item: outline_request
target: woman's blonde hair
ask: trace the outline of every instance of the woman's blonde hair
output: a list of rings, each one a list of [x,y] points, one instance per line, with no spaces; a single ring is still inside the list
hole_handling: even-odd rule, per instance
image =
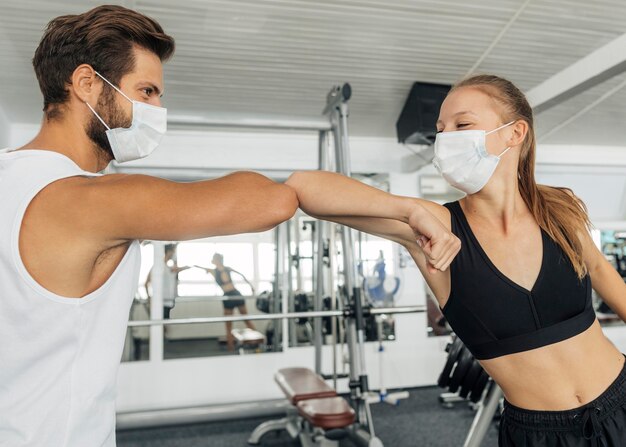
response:
[[[589,230],[590,226],[587,210],[583,202],[575,196],[571,190],[567,188],[538,185],[534,175],[536,147],[532,109],[523,93],[511,81],[492,75],[476,75],[465,79],[453,86],[450,92],[463,87],[469,87],[477,89],[492,98],[502,109],[502,122],[522,120],[528,124],[528,132],[522,144],[518,168],[518,184],[523,199],[539,225],[562,249],[570,261],[580,280],[588,273],[583,258],[580,234]]]

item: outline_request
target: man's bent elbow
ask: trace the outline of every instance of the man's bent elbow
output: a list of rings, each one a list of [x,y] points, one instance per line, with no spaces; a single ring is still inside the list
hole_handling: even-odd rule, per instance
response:
[[[297,195],[294,189],[284,184],[275,185],[277,189],[276,196],[275,210],[276,212],[276,221],[275,226],[293,217],[299,206]]]

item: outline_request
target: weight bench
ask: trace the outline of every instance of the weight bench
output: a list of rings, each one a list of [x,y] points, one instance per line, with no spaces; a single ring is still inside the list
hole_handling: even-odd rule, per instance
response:
[[[355,413],[345,399],[337,395],[334,389],[327,384],[323,379],[308,368],[285,368],[280,370],[275,374],[274,379],[293,407],[287,410],[287,417],[277,420],[267,421],[259,425],[250,436],[248,443],[254,445],[259,445],[262,437],[271,431],[286,430],[294,440],[299,437],[302,447],[338,447],[338,440],[347,435],[346,428],[355,422]]]
[[[240,354],[245,354],[246,349],[251,350],[255,350],[259,348],[265,344],[265,336],[260,332],[253,329],[247,328],[242,329],[232,329],[231,332],[233,336],[237,345],[237,348]]]

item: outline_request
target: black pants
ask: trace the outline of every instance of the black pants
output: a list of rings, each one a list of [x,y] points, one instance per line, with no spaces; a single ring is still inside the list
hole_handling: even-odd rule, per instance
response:
[[[604,393],[591,402],[581,407],[564,411],[534,411],[518,408],[505,401],[505,406],[500,426],[499,439],[499,447],[532,447],[536,446],[547,447],[626,447],[626,364],[617,378]]]

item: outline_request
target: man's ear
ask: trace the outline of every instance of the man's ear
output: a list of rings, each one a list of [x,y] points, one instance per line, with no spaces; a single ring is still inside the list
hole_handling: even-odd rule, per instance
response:
[[[95,70],[89,64],[82,64],[76,68],[72,74],[69,89],[70,95],[83,103],[87,102],[94,108],[102,89],[102,82],[95,72]]]

